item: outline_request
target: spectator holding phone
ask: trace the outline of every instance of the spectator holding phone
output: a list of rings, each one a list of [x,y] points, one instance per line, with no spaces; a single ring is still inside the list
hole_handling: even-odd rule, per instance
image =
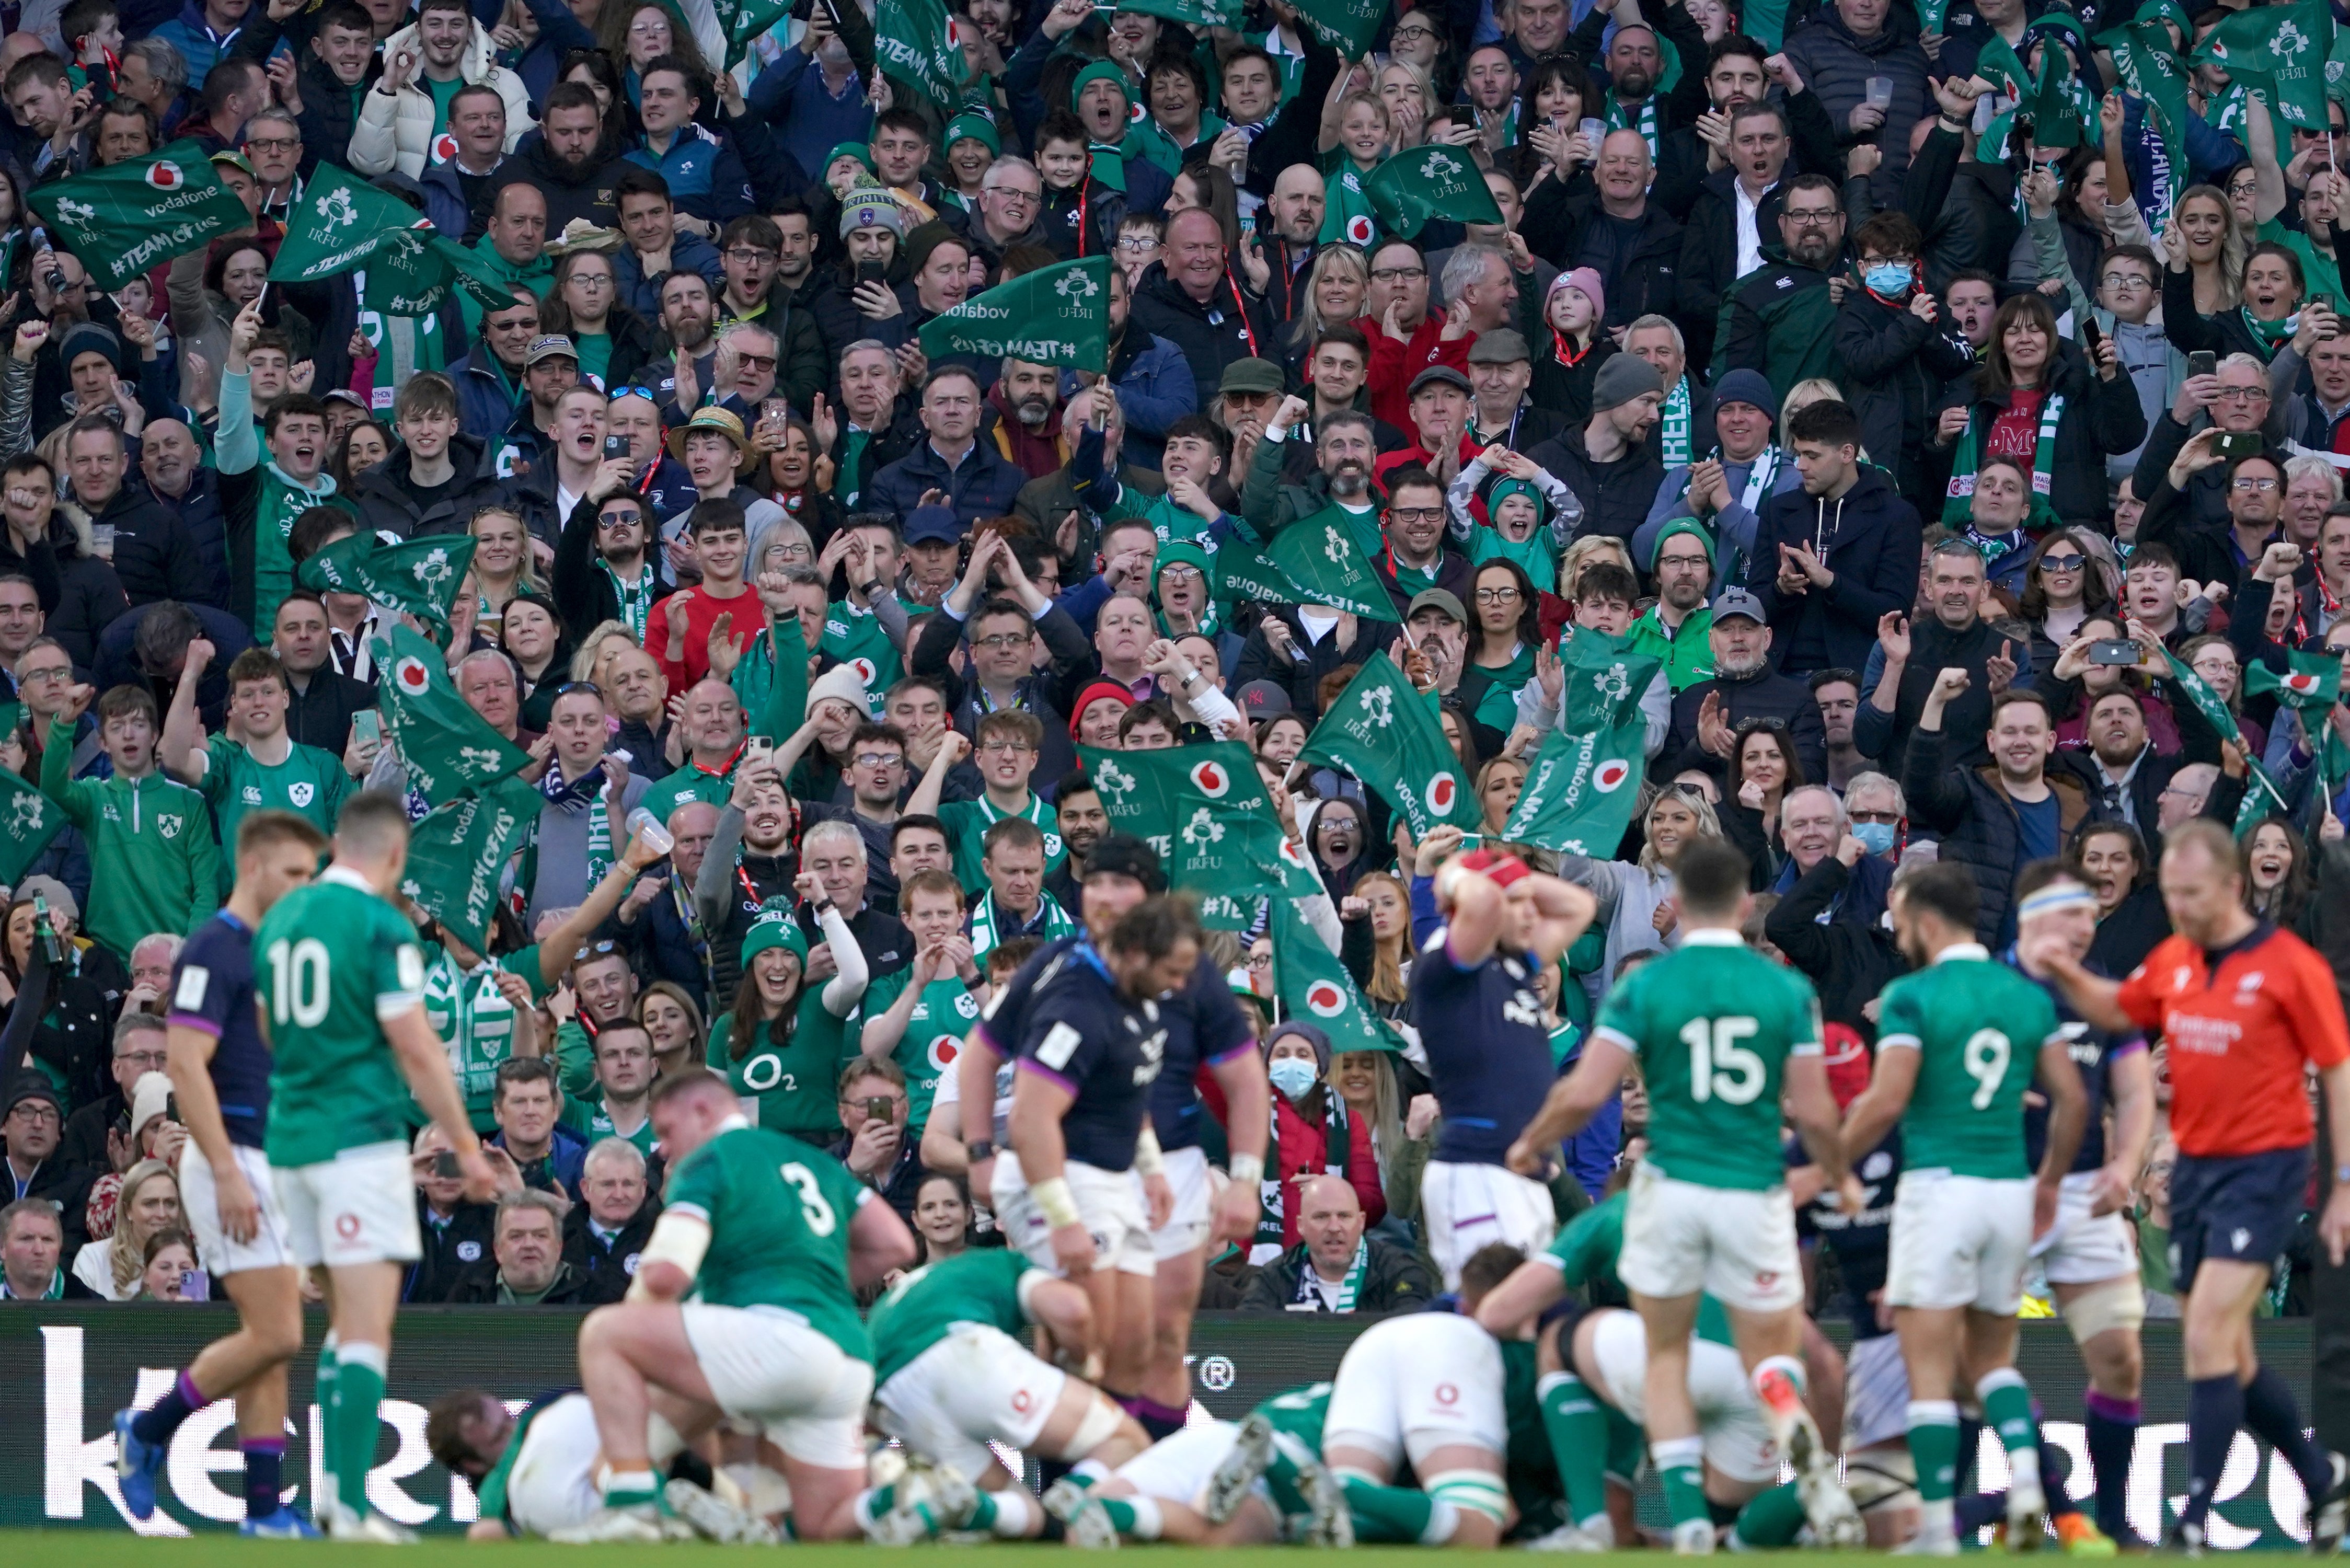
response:
[[[838,1111],[844,1135],[827,1151],[912,1224],[921,1184],[931,1177],[920,1159],[920,1137],[909,1135],[910,1101],[904,1071],[891,1059],[863,1058],[851,1063],[841,1075]]]

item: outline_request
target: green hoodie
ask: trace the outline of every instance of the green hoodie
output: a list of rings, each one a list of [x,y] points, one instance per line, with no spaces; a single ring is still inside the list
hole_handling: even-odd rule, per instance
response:
[[[91,892],[83,924],[89,936],[126,960],[135,943],[151,933],[187,934],[219,908],[219,857],[203,794],[153,772],[140,779],[71,779],[71,737],[60,733],[44,751],[40,783],[43,793],[55,801],[88,842],[91,863]]]

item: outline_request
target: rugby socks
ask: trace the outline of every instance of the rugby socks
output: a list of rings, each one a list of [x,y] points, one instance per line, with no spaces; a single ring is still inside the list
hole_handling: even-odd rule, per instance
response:
[[[327,1423],[335,1435],[336,1450],[330,1479],[340,1508],[352,1516],[364,1518],[369,1509],[365,1483],[373,1462],[377,1444],[380,1405],[387,1384],[388,1356],[384,1346],[357,1343],[338,1346],[335,1386]]]
[[[1982,1404],[1985,1420],[1998,1434],[2014,1472],[2038,1480],[2040,1468],[2039,1434],[2032,1406],[2032,1396],[2022,1376],[2012,1367],[1998,1367],[1985,1374],[1977,1381],[1977,1394]]]
[[[1188,1411],[1175,1409],[1139,1395],[1118,1400],[1119,1406],[1134,1417],[1155,1443],[1183,1430],[1188,1423]]]
[[[1569,1520],[1577,1524],[1606,1512],[1605,1465],[1608,1434],[1606,1420],[1588,1387],[1573,1373],[1556,1372],[1542,1375],[1536,1386],[1542,1424],[1565,1489]]]
[[[1700,1437],[1651,1440],[1649,1453],[1660,1480],[1670,1521],[1676,1527],[1693,1521],[1711,1521],[1711,1515],[1702,1488],[1702,1461],[1703,1439]]]
[[[893,1511],[896,1504],[895,1483],[867,1490],[858,1495],[852,1508],[859,1524],[868,1530]]]
[[[2093,1388],[2085,1395],[2085,1443],[2095,1475],[2095,1521],[2103,1532],[2117,1541],[2124,1540],[2128,1528],[2126,1513],[2127,1480],[2141,1418],[2141,1402],[2102,1394]]]
[[[1163,1522],[1160,1508],[1155,1500],[1139,1495],[1134,1497],[1095,1500],[1121,1535],[1141,1541],[1154,1541],[1159,1539]]]
[[[1458,1521],[1453,1505],[1417,1490],[1379,1485],[1361,1477],[1350,1475],[1338,1478],[1359,1542],[1440,1544],[1450,1540]]]
[[[2325,1453],[2304,1433],[2298,1404],[2284,1379],[2273,1368],[2262,1366],[2243,1391],[2244,1424],[2253,1434],[2269,1442],[2277,1454],[2286,1460],[2302,1481],[2313,1509],[2332,1487],[2332,1468]]]
[[[2238,1430],[2243,1426],[2247,1408],[2246,1394],[2232,1372],[2190,1382],[2189,1406],[2189,1480],[2186,1503],[2179,1512],[2179,1522],[2202,1526],[2210,1511],[2218,1483]]]
[[[1917,1488],[1920,1501],[1920,1536],[1949,1536],[1954,1530],[1952,1498],[1957,1482],[1960,1434],[1958,1409],[1954,1401],[1912,1401],[1908,1406],[1909,1445],[1917,1474]]]
[[[1008,1487],[999,1491],[979,1491],[977,1506],[964,1528],[974,1531],[987,1531],[998,1539],[1012,1540],[1025,1539],[1041,1511],[1036,1502],[1019,1487]]]
[[[625,1472],[608,1471],[602,1486],[602,1502],[607,1509],[657,1508],[659,1504],[659,1480],[652,1470],[645,1469]]]
[[[166,1444],[188,1417],[213,1402],[197,1388],[188,1370],[179,1371],[172,1386],[154,1405],[134,1417],[130,1424],[131,1432],[140,1442],[154,1445]]]
[[[283,1435],[274,1437],[242,1438],[239,1444],[244,1464],[244,1490],[246,1520],[253,1521],[267,1518],[282,1510],[282,1469],[286,1445]]]
[[[1732,1527],[1732,1552],[1744,1548],[1780,1548],[1793,1545],[1807,1521],[1805,1511],[1796,1486],[1793,1482],[1765,1490],[1748,1501],[1738,1514]]]

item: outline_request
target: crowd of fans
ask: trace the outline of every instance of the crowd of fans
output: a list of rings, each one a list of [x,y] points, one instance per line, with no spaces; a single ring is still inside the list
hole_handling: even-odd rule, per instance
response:
[[[1041,940],[1073,930],[1075,878],[1111,823],[1079,753],[1243,740],[1329,900],[1314,928],[1411,1050],[1345,1052],[1277,987],[1267,925],[1214,939],[1263,1040],[1277,1098],[1264,1228],[1211,1276],[1211,1303],[1327,1309],[1368,1233],[1358,1311],[1430,1294],[1412,1222],[1435,1117],[1405,987],[1451,828],[1415,840],[1380,789],[1299,755],[1320,714],[1376,651],[1427,694],[1497,843],[1546,731],[1564,723],[1562,639],[1650,659],[1641,806],[1612,855],[1528,854],[1598,893],[1602,918],[1542,989],[1563,1070],[1607,985],[1677,940],[1672,864],[1690,842],[1726,836],[1755,864],[1755,941],[1814,980],[1837,1050],[1864,1050],[1899,956],[1882,917],[1896,861],[1932,852],[1977,874],[1984,942],[2011,943],[2017,870],[2061,856],[2098,894],[2097,965],[2124,974],[2169,929],[2151,874],[2163,832],[2197,815],[2240,826],[2258,914],[2306,928],[2323,846],[2342,836],[2345,715],[2280,692],[2293,651],[2350,649],[2349,338],[2338,331],[2336,130],[2278,133],[2263,99],[2202,62],[2175,145],[2091,36],[2134,18],[2087,3],[1958,0],[1933,33],[1905,5],[1529,0],[1396,12],[1356,63],[1284,0],[1250,5],[1238,33],[1071,0],[957,0],[962,101],[934,104],[876,65],[872,14],[827,0],[734,51],[655,0],[152,0],[1,7],[0,644],[17,864],[1,924],[6,1295],[186,1300],[205,1282],[179,1220],[161,1021],[180,938],[217,906],[237,815],[266,803],[319,822],[361,784],[418,788],[376,710],[392,608],[298,585],[299,563],[350,535],[472,537],[444,646],[454,690],[531,763],[541,815],[503,874],[484,950],[429,920],[431,1006],[507,1191],[477,1206],[419,1135],[417,1302],[589,1303],[619,1298],[660,1203],[645,1096],[657,1075],[708,1061],[782,1127],[828,1147],[913,1222],[933,1259],[984,1240],[943,1070],[993,985]],[[108,293],[37,225],[30,192],[195,140],[251,224]],[[277,285],[266,274],[323,161],[374,182],[507,284],[511,301],[390,316],[363,273]],[[920,328],[987,288],[1060,260],[1110,255],[1107,371],[923,352]],[[1217,558],[1325,513],[1346,524],[1392,617],[1227,593]],[[1439,145],[1474,160],[1502,219],[1388,233],[1365,183],[1387,160]],[[1562,1212],[1596,1197],[1643,1126],[1638,1085],[1565,1148]],[[2019,135],[1997,47],[2078,86],[2076,135]],[[641,808],[671,842],[627,892],[605,877]],[[2151,0],[2137,13],[2183,54],[2221,16]],[[2140,1208],[2147,1284],[2163,1289],[2160,1140]]]

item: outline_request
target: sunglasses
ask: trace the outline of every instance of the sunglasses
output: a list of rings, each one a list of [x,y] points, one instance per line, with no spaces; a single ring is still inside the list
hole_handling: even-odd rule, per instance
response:
[[[632,396],[640,397],[659,404],[660,397],[652,389],[639,386],[626,386],[609,389],[607,401],[617,401],[624,398]]]
[[[575,951],[573,961],[576,963],[586,961],[592,957],[610,956],[619,950],[619,945],[615,940],[607,940],[582,946]]]

